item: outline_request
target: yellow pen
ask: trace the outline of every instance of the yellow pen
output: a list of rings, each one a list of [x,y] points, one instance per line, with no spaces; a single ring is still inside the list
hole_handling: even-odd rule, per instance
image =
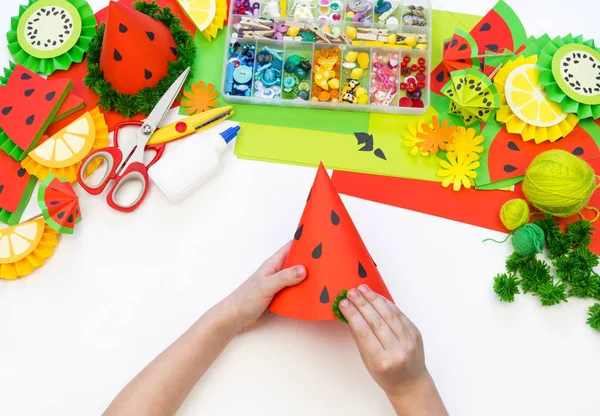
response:
[[[206,129],[220,123],[229,118],[234,114],[232,106],[227,106],[196,114],[182,119],[156,130],[147,144],[150,145],[165,143],[179,139],[192,134]]]

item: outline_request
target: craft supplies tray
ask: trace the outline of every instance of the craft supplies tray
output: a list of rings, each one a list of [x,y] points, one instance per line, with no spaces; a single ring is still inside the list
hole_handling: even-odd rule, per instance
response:
[[[431,0],[231,0],[222,83],[221,87],[226,101],[240,103],[415,115],[423,114],[430,105],[429,83],[431,68]]]

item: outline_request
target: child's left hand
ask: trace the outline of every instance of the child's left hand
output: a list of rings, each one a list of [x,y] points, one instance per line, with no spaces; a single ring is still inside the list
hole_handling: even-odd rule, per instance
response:
[[[235,323],[237,333],[244,332],[259,325],[272,316],[268,308],[274,296],[285,287],[294,286],[303,281],[306,276],[306,269],[301,265],[282,270],[291,246],[290,242],[277,251],[274,255],[263,263],[255,273],[231,294],[221,302],[220,307],[231,313]]]

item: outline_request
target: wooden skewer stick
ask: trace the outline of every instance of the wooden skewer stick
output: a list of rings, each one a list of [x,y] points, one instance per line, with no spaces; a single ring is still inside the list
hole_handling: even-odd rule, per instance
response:
[[[503,67],[503,63],[500,63],[490,75],[489,78],[491,80],[495,79],[494,78],[497,74],[502,68]]]

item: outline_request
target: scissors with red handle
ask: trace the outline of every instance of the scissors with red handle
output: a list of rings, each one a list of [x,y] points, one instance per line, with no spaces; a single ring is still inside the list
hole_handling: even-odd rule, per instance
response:
[[[144,122],[124,122],[117,125],[115,129],[113,146],[97,150],[89,154],[84,160],[78,171],[78,180],[83,189],[94,196],[102,193],[110,181],[115,181],[107,196],[107,204],[117,210],[124,212],[130,212],[136,209],[143,201],[147,193],[149,183],[148,168],[154,164],[161,157],[164,150],[164,144],[147,146],[149,141],[182,88],[191,69],[187,68],[168,89]],[[120,191],[125,184],[132,181],[137,181],[142,185],[136,198],[129,204],[118,203],[118,196]],[[91,163],[100,159],[108,166],[102,179],[98,182],[86,178],[84,174]],[[118,133],[120,128],[133,125],[140,126],[136,134],[136,141],[119,148]],[[156,153],[153,159],[148,165],[144,164],[144,153],[146,149],[153,149]]]

